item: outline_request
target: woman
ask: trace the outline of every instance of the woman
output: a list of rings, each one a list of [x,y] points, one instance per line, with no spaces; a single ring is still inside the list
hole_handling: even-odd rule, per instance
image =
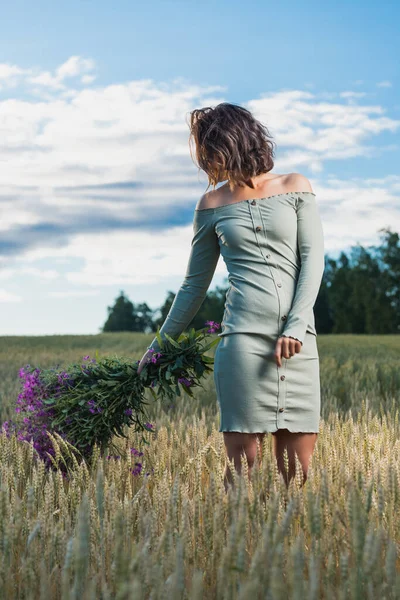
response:
[[[186,274],[160,332],[177,337],[190,323],[204,300],[220,255],[226,263],[230,285],[226,298],[219,343],[215,352],[214,377],[221,418],[219,431],[223,432],[227,453],[240,474],[242,452],[246,455],[250,476],[257,449],[257,437],[261,444],[265,433],[272,432],[275,458],[287,486],[295,473],[295,452],[302,466],[304,484],[319,430],[320,402],[319,358],[313,309],[324,272],[324,253],[323,232],[315,195],[307,178],[297,173],[273,175],[274,144],[267,129],[247,110],[237,105],[222,102],[213,109],[209,107],[191,112],[190,137],[195,140],[197,161],[215,188],[201,197],[194,212],[194,232]],[[228,465],[225,472],[225,490],[233,480]],[[285,470],[283,456],[286,447],[289,455],[289,474]],[[139,364],[139,373],[150,355],[147,350]],[[156,337],[149,347],[159,350]],[[228,182],[216,189],[216,183]]]

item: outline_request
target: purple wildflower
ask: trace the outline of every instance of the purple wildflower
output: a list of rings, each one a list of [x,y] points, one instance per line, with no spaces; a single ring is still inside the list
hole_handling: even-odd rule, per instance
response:
[[[208,328],[207,333],[214,333],[218,328],[219,330],[220,324],[218,323],[210,320],[205,322],[206,325],[209,325],[209,330]]]
[[[54,416],[54,411],[50,405],[46,407],[43,402],[49,395],[41,379],[41,370],[38,368],[29,371],[30,366],[28,365],[19,369],[19,376],[22,380],[23,387],[22,391],[18,396],[16,403],[15,412],[20,413],[26,413],[18,430],[17,425],[6,422],[1,429],[8,435],[12,432],[16,432],[18,441],[24,441],[31,442],[41,459],[43,459],[47,466],[51,466],[51,462],[47,454],[54,456],[55,452],[50,439],[47,435],[47,430],[50,418]],[[68,381],[68,375],[63,371],[61,381]],[[59,383],[55,390],[60,389],[60,379],[58,379]]]
[[[94,400],[90,400],[86,403],[89,405],[89,411],[93,414],[97,413],[101,413],[103,410],[101,407],[97,406]]]
[[[181,377],[179,378],[178,379],[178,383],[180,383],[188,387],[192,385],[193,384],[193,380],[185,377]]]
[[[136,462],[135,464],[136,466],[130,470],[133,475],[139,475],[141,473],[142,467],[142,463]]]
[[[7,421],[5,421],[2,425],[2,432],[5,433],[8,438],[15,432],[17,431],[17,424],[11,420]]]
[[[155,350],[153,349],[148,350],[152,353],[154,353],[152,356],[147,358],[147,362],[157,363],[158,359],[164,355],[160,352],[155,352]]]
[[[136,448],[131,448],[131,453],[138,456],[142,456],[143,454],[143,452],[139,452]]]
[[[129,408],[124,410],[124,414],[128,416],[131,416],[133,411],[131,410],[133,409]]]

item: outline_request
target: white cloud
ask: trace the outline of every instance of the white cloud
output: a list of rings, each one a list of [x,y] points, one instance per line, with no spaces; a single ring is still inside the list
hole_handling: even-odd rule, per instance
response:
[[[385,87],[389,88],[392,87],[392,82],[385,80],[387,81],[383,81],[376,83],[377,87]]]
[[[22,297],[7,291],[3,289],[0,289],[0,302],[9,303],[21,302],[22,301]]]
[[[53,269],[42,269],[37,267],[31,266],[24,266],[23,264],[17,268],[5,268],[0,271],[0,279],[6,280],[11,278],[17,275],[30,275],[38,279],[56,279],[60,277],[60,273]]]
[[[0,277],[10,280],[15,276],[29,274],[41,279],[56,278],[55,268],[43,268],[43,261],[66,261],[79,259],[83,265],[80,271],[69,271],[65,277],[70,286],[104,286],[124,283],[143,284],[183,276],[189,252],[192,225],[169,227],[170,221],[179,222],[181,210],[190,213],[207,185],[206,177],[194,167],[189,154],[187,116],[197,106],[213,106],[225,100],[221,86],[199,87],[180,77],[169,83],[157,83],[150,79],[92,88],[77,89],[70,83],[88,85],[94,80],[95,61],[73,55],[53,71],[22,70],[14,65],[0,65],[0,81],[21,80],[39,100],[10,98],[0,102],[0,161],[8,167],[0,171],[0,225],[3,247],[9,246],[0,261],[4,268]],[[356,224],[363,236],[357,240],[366,243],[376,239],[377,229],[390,223],[399,226],[398,196],[400,192],[399,178],[383,178],[372,181],[335,181],[323,174],[327,161],[341,161],[355,157],[373,156],[388,150],[376,138],[385,132],[394,133],[400,129],[400,121],[389,117],[380,104],[357,104],[357,99],[366,95],[362,92],[319,93],[308,91],[286,90],[266,94],[244,105],[270,129],[280,151],[275,170],[279,172],[310,170],[315,176],[311,179],[325,217],[327,250],[349,245],[356,240]],[[221,260],[217,273],[227,272]]]
[[[4,63],[0,63],[0,78],[1,80],[5,80],[16,75],[23,73],[22,69],[15,65],[11,65]]]
[[[340,97],[351,100],[361,98],[366,96],[367,94],[364,92],[357,92],[351,91],[347,91],[345,92],[341,92],[339,95]]]
[[[57,291],[49,292],[48,296],[53,297],[59,298],[78,297],[86,297],[99,295],[99,291],[95,290],[73,290],[71,291]]]
[[[83,75],[81,78],[81,82],[85,84],[89,84],[93,82],[96,78],[96,76],[94,75]]]
[[[42,269],[35,267],[31,267],[25,266],[27,267],[22,267],[19,271],[20,273],[25,274],[31,275],[41,279],[55,279],[60,277],[60,273],[53,269]]]
[[[30,250],[20,258],[21,265],[32,264],[46,260],[74,264],[75,259],[82,259],[83,266],[75,271],[69,270],[63,276],[70,286],[92,286],[97,289],[109,286],[124,285],[147,285],[167,283],[173,279],[183,279],[186,270],[192,236],[192,224],[177,226],[154,232],[150,230],[120,230],[101,233],[79,234],[72,236],[66,245],[56,248],[46,245],[45,239],[39,247]],[[364,181],[344,181],[331,179],[323,183],[311,180],[316,195],[323,224],[326,252],[332,252],[357,243],[368,245],[378,242],[378,229],[390,226],[400,230],[400,214],[398,208],[398,199],[400,191],[400,177],[374,178]],[[226,265],[221,257],[215,275],[220,278],[227,275]]]
[[[94,60],[90,59],[84,59],[78,56],[72,56],[65,62],[56,69],[56,75],[57,79],[62,80],[80,75],[89,71],[91,71],[95,68],[95,64]]]
[[[87,235],[76,235],[66,246],[59,248],[48,248],[44,241],[42,247],[29,251],[23,258],[24,262],[34,262],[45,259],[72,258],[84,258],[84,266],[78,271],[70,271],[66,273],[65,278],[71,285],[83,285],[99,287],[121,284],[133,284],[137,285],[158,283],[165,280],[166,284],[171,277],[183,277],[186,270],[193,230],[192,224],[184,226],[172,227],[163,231],[157,231],[157,244],[154,243],[154,236],[151,232],[123,230],[101,234],[93,233],[89,239]],[[216,273],[225,273],[225,267],[221,260]]]
[[[23,69],[18,66],[7,63],[0,63],[0,90],[3,88],[10,88],[25,84],[31,93],[38,94],[43,94],[43,88],[53,92],[66,90],[65,80],[79,77],[82,84],[87,84],[92,82],[96,76],[93,72],[96,67],[95,61],[91,58],[87,59],[77,56],[71,56],[52,73],[49,71],[41,71],[36,68],[28,69]],[[44,94],[42,98],[50,100],[55,98],[53,96]]]
[[[25,73],[29,73],[29,70],[22,69],[16,65],[12,65],[7,63],[0,63],[0,91],[4,90],[8,90],[17,87],[22,80]]]

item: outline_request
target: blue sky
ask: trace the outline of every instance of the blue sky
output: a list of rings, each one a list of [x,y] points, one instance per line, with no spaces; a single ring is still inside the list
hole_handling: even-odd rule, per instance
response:
[[[378,243],[381,226],[400,231],[400,143],[398,5],[373,2],[299,3],[230,2],[74,2],[58,3],[38,1],[34,4],[18,1],[3,7],[0,34],[0,335],[85,334],[97,333],[107,317],[107,310],[122,289],[133,302],[147,302],[154,310],[162,304],[168,290],[177,291],[183,279],[190,248],[193,211],[208,182],[189,155],[187,118],[191,110],[225,101],[242,104],[269,127],[277,145],[274,173],[300,172],[307,176],[316,192],[324,228],[326,252],[332,256],[358,242],[365,245]],[[226,268],[221,257],[210,288],[226,284]]]

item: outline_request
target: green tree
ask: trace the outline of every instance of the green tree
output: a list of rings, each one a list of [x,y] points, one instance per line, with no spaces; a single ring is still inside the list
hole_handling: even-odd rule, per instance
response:
[[[209,291],[206,296],[198,311],[191,321],[187,326],[187,330],[192,328],[199,329],[205,327],[205,321],[210,320],[220,323],[222,319],[224,310],[224,306],[227,288],[216,286],[215,290]],[[159,310],[160,316],[154,320],[154,331],[156,331],[158,326],[161,327],[166,319],[176,296],[172,291],[168,291],[166,300]]]
[[[146,303],[134,304],[125,296],[122,290],[112,306],[107,307],[108,317],[102,329],[103,332],[116,332],[121,331],[144,332],[146,333],[153,330],[153,312]]]
[[[329,285],[329,304],[331,308],[333,319],[332,333],[352,333],[353,315],[352,307],[349,304],[348,298],[351,293],[351,280],[352,272],[349,259],[343,251],[337,260],[329,258],[326,263],[326,267],[324,275]]]
[[[334,322],[332,314],[332,309],[330,303],[330,298],[329,283],[326,277],[323,277],[318,295],[314,307],[315,324],[317,332],[324,334],[332,332]]]
[[[376,250],[379,263],[384,276],[383,282],[385,293],[393,313],[392,331],[397,334],[400,330],[400,235],[396,232],[392,232],[390,228],[383,228],[379,230],[381,234],[381,245]]]
[[[348,255],[342,251],[338,260],[327,258],[324,275],[316,305],[316,328],[324,333],[332,332],[337,333],[358,333],[375,334],[398,333],[400,329],[400,247],[399,235],[387,229],[382,229],[381,243],[377,246],[372,245],[366,248],[358,244],[352,247]]]

